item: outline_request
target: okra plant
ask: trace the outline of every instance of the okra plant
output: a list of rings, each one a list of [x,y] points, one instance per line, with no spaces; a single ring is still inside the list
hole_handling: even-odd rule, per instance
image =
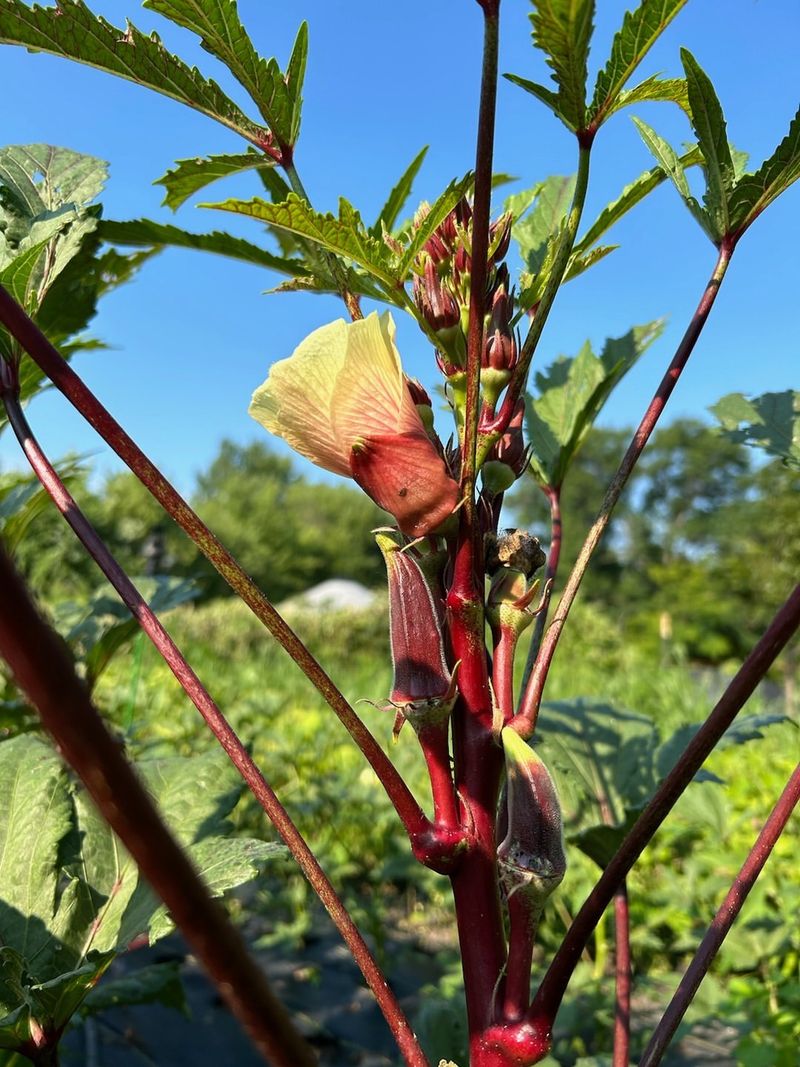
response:
[[[92,204],[100,188],[92,160],[36,145],[0,152],[3,224],[0,234],[0,386],[4,415],[48,494],[178,678],[329,911],[381,1007],[405,1064],[421,1067],[429,1062],[365,941],[272,788],[152,609],[91,526],[35,437],[22,405],[47,379],[84,416],[187,534],[331,706],[383,785],[415,858],[452,884],[464,980],[471,1067],[528,1067],[549,1055],[555,1019],[582,951],[609,906],[614,903],[617,959],[614,1067],[629,1063],[631,979],[626,884],[632,866],[800,623],[800,587],[796,587],[684,751],[666,745],[634,803],[617,817],[601,802],[598,822],[578,845],[564,839],[557,766],[548,766],[548,738],[592,715],[579,705],[543,706],[548,672],[588,565],[622,491],[698,341],[740,243],[765,209],[800,176],[800,112],[771,156],[752,171],[728,140],[721,102],[694,54],[682,50],[683,77],[636,77],[641,61],[688,0],[644,0],[625,16],[592,86],[587,73],[595,0],[531,0],[532,72],[549,66],[549,77],[505,76],[553,115],[576,147],[574,178],[547,178],[500,204],[493,147],[503,5],[501,0],[459,0],[455,6],[484,33],[474,169],[401,221],[422,157],[414,158],[371,225],[343,198],[336,216],[313,208],[300,175],[302,94],[310,33],[303,22],[286,65],[258,54],[232,0],[145,0],[145,7],[193,33],[238,82],[253,105],[249,114],[213,81],[132,25],[113,26],[79,0],[61,0],[53,7],[0,0],[0,42],[70,58],[166,95],[220,123],[243,139],[240,153],[179,160],[160,180],[172,209],[222,177],[253,171],[260,195],[204,205],[249,219],[276,241],[271,247],[217,231],[201,235],[147,220],[107,222]],[[169,244],[235,256],[284,275],[280,290],[339,294],[345,317],[317,326],[291,355],[274,362],[248,409],[262,426],[319,467],[353,481],[388,514],[375,536],[388,573],[392,692],[369,695],[387,710],[387,737],[376,739],[277,610],[68,364],[99,295]],[[550,602],[561,546],[560,494],[571,464],[611,390],[661,332],[655,321],[535,375],[536,394],[529,395],[530,372],[559,290],[614,250],[602,242],[613,225],[668,180],[710,242],[714,262],[695,311],[624,456],[555,607]],[[269,1063],[289,1067],[315,1058],[221,913],[92,705],[89,690],[4,557],[0,563],[0,650],[19,686],[83,784],[77,815],[88,821],[85,789],[172,916]],[[149,897],[136,923],[92,945],[84,933],[70,978],[39,971],[8,923],[0,928],[6,970],[0,983],[0,1044],[39,1064],[56,1063],[63,1026],[129,934],[157,937],[167,921]],[[696,142],[679,151],[646,123],[634,119],[655,165],[632,182],[622,175],[620,195],[587,225],[584,215],[592,156],[603,151],[605,125],[651,100],[684,111]],[[656,1065],[800,794],[800,767],[792,776],[640,1061]],[[799,394],[725,397],[716,410],[726,432],[767,445],[797,470]],[[584,848],[603,872],[551,958],[532,981],[534,947],[575,846]],[[395,334],[395,315],[410,315],[429,345],[452,422],[436,429],[431,396],[404,372]],[[547,532],[503,529],[503,498],[522,477],[534,478],[549,501],[553,523]],[[426,812],[386,753],[384,740],[415,736],[428,771],[433,809]],[[107,880],[92,886],[87,862],[73,892],[114,900]],[[18,763],[60,774],[44,750],[19,750]],[[507,260],[512,246],[522,254],[521,274]],[[63,937],[70,917],[52,912]],[[524,671],[518,651],[531,638]],[[641,737],[642,761],[655,749]]]

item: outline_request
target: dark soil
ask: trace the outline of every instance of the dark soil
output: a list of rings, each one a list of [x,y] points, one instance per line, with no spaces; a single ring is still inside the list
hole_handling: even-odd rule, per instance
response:
[[[265,1067],[241,1029],[191,956],[187,956],[179,938],[175,935],[152,948],[139,950],[117,959],[108,976],[118,978],[151,963],[179,959],[191,1018],[159,1005],[113,1008],[69,1032],[62,1045],[63,1067]],[[398,1067],[399,1061],[388,1029],[347,950],[334,932],[310,936],[301,950],[273,948],[259,956],[274,988],[319,1056],[320,1067]],[[436,959],[410,937],[391,941],[385,965],[402,1006],[412,1021],[421,1006],[420,989],[440,977]],[[730,1051],[736,1042],[736,1031],[722,1023],[696,1028],[666,1055],[663,1067],[737,1067]],[[649,1033],[659,1016],[655,1004],[634,1004],[634,1014]]]

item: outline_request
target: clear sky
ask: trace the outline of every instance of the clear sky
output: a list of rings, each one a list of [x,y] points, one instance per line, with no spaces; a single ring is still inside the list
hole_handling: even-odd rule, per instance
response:
[[[285,61],[301,18],[310,23],[310,52],[297,165],[316,208],[331,210],[344,194],[372,221],[396,178],[423,144],[432,146],[410,205],[436,196],[448,181],[473,166],[481,12],[472,0],[378,3],[373,0],[240,0],[240,12],[261,52]],[[287,356],[307,332],[343,314],[338,300],[307,295],[261,295],[279,280],[263,270],[199,253],[170,250],[146,265],[134,283],[107,298],[92,328],[114,350],[80,356],[75,366],[129,431],[185,492],[191,489],[195,473],[210,462],[223,436],[245,443],[265,433],[245,414],[250,395],[273,360]],[[103,157],[112,171],[104,199],[106,218],[123,219],[147,216],[200,231],[224,227],[258,242],[262,234],[256,223],[185,206],[175,215],[160,206],[163,189],[152,184],[177,158],[243,150],[243,144],[220,125],[149,91],[70,62],[6,47],[0,48],[0,98],[4,99],[2,144],[49,142]],[[714,260],[714,251],[670,187],[664,186],[610,234],[621,249],[561,292],[536,358],[542,367],[560,352],[572,354],[588,336],[599,347],[604,338],[665,314],[670,322],[665,334],[616,392],[602,420],[609,425],[630,425],[639,417],[688,321]],[[672,415],[703,415],[708,405],[730,390],[757,393],[800,386],[799,298],[800,182],[765,214],[742,241],[711,320],[670,405]],[[686,45],[712,77],[725,108],[731,140],[758,165],[784,135],[800,100],[800,0],[690,0],[645,62],[641,73],[680,74],[679,46]],[[508,82],[500,83],[495,169],[521,177],[497,196],[575,169],[574,139],[543,106]],[[626,112],[612,119],[596,141],[586,221],[652,162]],[[141,30],[157,29],[166,43],[246,105],[242,92],[191,35],[128,0],[91,0],[90,6],[119,26],[127,15]],[[55,393],[33,402],[29,417],[50,453],[95,452],[100,471],[117,468],[95,436]],[[544,60],[531,46],[528,0],[502,0],[501,69],[546,82]],[[436,377],[431,351],[411,321],[399,323],[400,346],[406,371],[433,387]],[[630,2],[599,0],[592,72],[605,60],[612,35]],[[635,111],[675,144],[690,138],[689,126],[673,106],[649,104]],[[195,200],[257,195],[258,180],[244,175],[212,187]],[[0,437],[0,466],[18,465],[14,441]]]

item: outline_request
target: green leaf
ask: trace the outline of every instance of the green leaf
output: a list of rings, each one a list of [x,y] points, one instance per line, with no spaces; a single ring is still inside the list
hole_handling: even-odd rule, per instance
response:
[[[545,258],[548,244],[559,229],[570,208],[575,186],[575,176],[551,176],[533,188],[534,195],[529,207],[517,218],[512,229],[512,236],[519,246],[519,250],[527,271],[533,274],[539,273]],[[514,200],[508,200],[505,206],[506,210],[514,210]],[[528,194],[522,193],[517,197],[524,197]]]
[[[306,69],[308,50],[308,25],[305,21],[300,24],[286,70],[286,83],[292,106],[290,122],[290,144],[294,145],[298,138],[300,129],[302,109],[302,92]]]
[[[645,144],[652,153],[665,173],[669,176],[687,207],[711,240],[716,242],[716,228],[712,219],[691,193],[685,173],[686,164],[682,161],[687,157],[679,157],[670,144],[639,118],[634,117],[633,120]]]
[[[645,172],[623,189],[619,197],[604,208],[595,221],[576,243],[574,253],[579,255],[588,251],[610,228],[665,180],[669,174],[663,167],[657,166]],[[678,166],[681,173],[689,166],[697,164],[702,161],[698,149],[693,148],[678,159]]]
[[[527,429],[532,451],[530,470],[540,485],[561,487],[570,465],[613,388],[663,330],[663,320],[657,320],[644,326],[635,327],[621,338],[607,340],[601,356],[596,356],[587,342],[575,358],[560,357],[544,373],[538,372],[533,381],[539,395],[529,401],[527,408]]]
[[[251,169],[274,165],[272,160],[252,148],[243,154],[223,155],[185,159],[176,161],[176,166],[155,182],[165,187],[166,193],[163,204],[175,210],[182,205],[194,194],[208,185],[225,177]]]
[[[98,158],[45,144],[17,145],[0,149],[0,182],[20,201],[24,203],[28,216],[33,217],[55,210],[65,204],[86,205],[94,201],[103,189],[107,176],[107,164]]]
[[[57,908],[57,894],[60,872],[59,849],[72,828],[72,808],[67,787],[67,778],[61,762],[46,743],[28,734],[0,743],[0,943],[17,951],[28,961],[42,955],[50,939],[49,928]],[[40,980],[51,976],[39,975]]]
[[[401,210],[411,194],[413,183],[422,165],[429,147],[425,146],[414,158],[391,191],[375,223],[370,229],[370,233],[376,238],[380,238],[384,231],[392,232],[396,224]]]
[[[252,218],[306,239],[331,252],[357,264],[385,285],[394,286],[396,279],[393,254],[384,242],[375,238],[366,230],[359,214],[345,199],[340,200],[339,217],[314,211],[306,200],[292,193],[287,199],[278,203],[270,203],[260,198],[245,201],[232,199],[220,203],[200,205]]]
[[[772,726],[791,721],[785,715],[769,714],[761,715],[745,715],[737,719],[725,732],[714,750],[721,751],[728,747],[762,739],[765,730]],[[659,778],[663,779],[678,762],[686,748],[703,724],[699,723],[692,723],[679,728],[672,736],[660,746],[656,754],[656,768]],[[721,779],[701,769],[695,777],[695,781],[711,781],[722,783]]]
[[[0,278],[67,360],[79,350],[100,345],[87,338],[74,336],[82,333],[95,313],[98,297],[131,277],[144,256],[123,256],[115,252],[99,253],[100,242],[96,232],[99,208],[91,202],[101,189],[106,176],[106,164],[95,158],[45,144],[0,148]],[[0,328],[0,353],[7,358],[21,358],[20,371],[21,397],[26,400],[48,386],[42,373],[4,329]],[[4,411],[0,416],[0,430],[7,421]]]
[[[307,271],[302,262],[292,258],[283,258],[245,240],[220,231],[203,234],[192,233],[172,225],[159,223],[145,219],[126,221],[101,221],[98,233],[108,242],[128,246],[155,248],[174,247],[194,249],[218,254],[271,269],[290,276],[305,275]]]
[[[787,134],[770,157],[752,174],[743,174],[737,182],[729,201],[730,223],[732,231],[739,233],[745,230],[766,207],[800,177],[800,109],[792,120]]]
[[[564,282],[572,280],[580,275],[617,249],[618,245],[598,246],[586,252],[575,250],[571,253],[564,275]]]
[[[29,1041],[31,1016],[45,1032],[60,1031],[117,952],[150,928],[151,939],[164,933],[171,924],[149,887],[142,880],[132,859],[99,814],[82,788],[72,785],[57,756],[44,741],[27,733],[0,744],[0,945],[0,1047],[19,1048]],[[277,844],[231,838],[228,818],[244,787],[235,769],[217,750],[197,756],[140,762],[138,768],[177,838],[188,848],[215,895],[251,877],[265,860],[286,850]],[[156,981],[138,993],[152,999],[159,989]]]
[[[584,129],[586,122],[586,91],[588,54],[593,27],[595,0],[534,0],[534,10],[530,16],[533,26],[533,43],[544,52],[558,90],[557,95],[559,114],[577,131]]]
[[[3,976],[0,980],[0,1048],[24,1050],[26,1045],[30,1048],[34,1029],[49,1034],[61,1031],[98,979],[109,960],[89,963],[78,969],[61,974],[45,982],[36,982],[29,973],[27,961],[12,949],[5,947],[0,950]]]
[[[128,975],[112,980],[104,980],[87,995],[81,1007],[82,1015],[93,1015],[115,1007],[157,1003],[188,1016],[189,1012],[180,972],[180,964],[177,960],[144,967]]]
[[[520,279],[521,288],[518,299],[518,305],[522,311],[527,310],[539,300],[547,282],[565,220],[571,204],[575,185],[575,176],[551,176],[531,189],[514,195],[506,201],[505,210],[514,213],[516,220],[512,227],[512,236],[517,243],[524,266]]]
[[[292,145],[299,120],[299,109],[295,93],[298,71],[301,88],[305,56],[301,43],[298,55],[294,60],[295,84],[290,87],[275,59],[266,60],[258,54],[239,18],[236,0],[145,0],[145,6],[198,35],[204,48],[223,62],[251,96],[268,126],[281,146]],[[307,51],[307,28],[304,35]]]
[[[170,97],[211,117],[257,145],[263,145],[268,139],[268,131],[250,120],[214,81],[209,80],[166,50],[157,35],[145,35],[129,22],[124,30],[93,14],[82,0],[62,0],[54,7],[29,6],[20,0],[0,0],[0,43],[21,45],[29,49],[69,58],[117,75]]]
[[[0,148],[0,267],[3,271],[3,281],[29,314],[35,315],[47,292],[58,276],[79,252],[85,240],[95,228],[98,210],[90,204],[101,190],[107,175],[105,162],[69,150],[38,144]]]
[[[562,111],[562,103],[558,94],[540,84],[507,72],[504,76],[507,80],[528,92],[547,106],[564,124],[572,133],[576,132],[577,128],[573,121]]]
[[[669,102],[677,104],[685,113],[689,114],[688,88],[685,79],[661,79],[656,76],[652,76],[630,90],[622,90],[608,116],[614,114],[626,107],[640,103],[653,102]]]
[[[48,495],[35,475],[14,474],[4,476],[0,491],[0,536],[6,550],[12,553],[41,513],[53,506]],[[79,460],[63,461],[57,465],[59,476],[68,487],[82,470]]]
[[[220,896],[226,891],[253,879],[257,876],[267,861],[285,853],[285,848],[277,843],[239,838],[221,837],[217,838],[206,838],[187,849],[191,858],[212,896]],[[169,934],[174,928],[174,923],[163,905],[154,915],[149,925],[149,938],[151,944]]]
[[[314,211],[306,200],[292,194],[280,202],[270,203],[257,197],[249,201],[230,200],[217,204],[201,204],[253,218],[288,232],[355,264],[386,288],[390,294],[406,283],[414,259],[429,236],[453,208],[471,183],[471,174],[458,181],[453,181],[434,203],[422,223],[414,230],[400,255],[366,229],[359,213],[347,200],[341,198],[338,217]]]
[[[661,34],[688,0],[643,0],[635,10],[625,14],[622,26],[613,39],[610,57],[604,68],[599,72],[590,109],[591,121],[597,127],[615,111],[633,101],[632,96],[638,89],[631,90],[627,100],[623,101],[621,95],[625,86],[640,63]],[[640,97],[640,99],[653,99],[653,97]],[[652,79],[642,84],[647,85]]]
[[[139,631],[139,624],[131,615],[127,607],[114,595],[102,590],[77,603],[61,602],[53,610],[55,626],[65,639],[82,668],[87,684],[91,690],[116,653],[133,639]],[[194,601],[200,591],[192,580],[162,576],[138,581],[140,590],[154,612],[160,614],[180,605]]]
[[[656,780],[653,760],[658,741],[657,731],[651,719],[605,705],[579,700],[543,703],[537,730],[537,743],[543,759],[555,777],[563,808],[565,834],[602,867],[618,846],[638,812],[644,807],[655,788]]]
[[[698,146],[705,162],[706,185],[705,204],[714,235],[717,242],[730,230],[728,203],[735,183],[735,168],[727,138],[726,125],[721,106],[711,81],[688,50],[682,48],[681,55],[686,75],[690,117],[698,142]]]
[[[720,422],[722,430],[731,440],[763,449],[770,455],[780,457],[787,468],[800,471],[800,390],[787,390],[782,392],[768,392],[750,400],[741,393],[727,394],[709,409]]]
[[[340,283],[326,266],[315,261],[304,262],[309,274],[287,280],[272,288],[265,290],[267,294],[298,292],[338,295]],[[343,266],[343,276],[348,291],[375,300],[390,303],[397,307],[405,308],[406,304],[399,290],[385,290],[378,287],[367,274],[352,268]]]

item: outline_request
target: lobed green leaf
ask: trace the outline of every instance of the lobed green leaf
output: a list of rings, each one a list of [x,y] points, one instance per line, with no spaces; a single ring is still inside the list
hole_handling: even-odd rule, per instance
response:
[[[128,22],[124,30],[95,15],[82,0],[60,0],[56,6],[46,8],[36,4],[29,6],[21,0],[0,0],[0,43],[20,45],[32,50],[69,58],[119,76],[170,97],[214,119],[258,146],[269,143],[269,131],[248,118],[214,81],[207,79],[165,48],[156,34],[146,35]]]
[[[700,205],[692,194],[685,173],[686,164],[684,161],[685,157],[679,157],[670,144],[640,119],[634,117],[634,122],[645,144],[655,157],[663,171],[672,181],[684,202],[694,217],[712,241],[717,241],[716,229],[706,210]]]
[[[713,238],[717,242],[729,232],[730,224],[728,204],[735,182],[735,170],[721,106],[711,81],[688,50],[682,48],[681,55],[686,75],[690,119],[698,141],[698,147],[703,157],[706,182],[705,207]]]
[[[237,173],[252,169],[275,165],[273,161],[262,153],[250,148],[245,154],[217,155],[178,160],[175,167],[153,183],[164,186],[166,193],[163,204],[175,210],[181,206],[193,195],[213,182]]]
[[[658,92],[666,94],[677,91],[677,85],[669,82],[659,82],[649,79],[623,97],[623,90],[633,73],[658,38],[688,0],[642,0],[638,8],[625,14],[622,26],[613,39],[610,56],[604,68],[599,72],[590,109],[590,122],[597,127],[613,113],[626,105],[644,99],[675,99],[669,95],[640,95],[647,85],[647,93]]]
[[[727,394],[709,409],[720,422],[722,431],[732,440],[762,449],[770,455],[779,457],[788,468],[800,471],[800,390],[787,390],[782,392],[772,392],[750,399],[739,393]]]
[[[792,120],[787,134],[770,157],[754,172],[741,175],[730,198],[729,207],[731,230],[737,233],[743,232],[767,206],[800,177],[800,110],[798,110]]]
[[[292,276],[307,274],[306,269],[300,261],[275,255],[260,247],[245,240],[220,231],[203,234],[192,233],[175,226],[144,219],[126,221],[101,221],[98,233],[108,242],[121,245],[148,248],[176,247],[194,249],[222,255],[277,271]]]
[[[135,863],[101,817],[83,789],[73,784],[52,748],[39,738],[26,733],[0,744],[0,1011],[0,1048],[22,1048],[31,1038],[31,1019],[46,1032],[60,1032],[115,955],[144,933],[152,940],[171,929],[170,920],[148,886],[140,878]],[[265,860],[286,850],[276,844],[229,837],[229,816],[244,787],[235,769],[214,749],[198,756],[141,762],[137,767],[172,830],[192,856],[215,896],[251,877]],[[163,993],[164,986],[153,982],[139,993],[145,1001]]]
[[[588,52],[593,29],[595,5],[594,0],[533,0],[534,10],[530,16],[533,27],[533,43],[544,52],[557,87],[558,114],[576,131],[584,129],[586,122],[586,91]]]
[[[239,18],[236,0],[145,0],[144,6],[162,15],[171,21],[193,32],[199,37],[204,48],[223,62],[253,99],[266,123],[281,146],[293,146],[299,127],[299,92],[301,88],[307,50],[307,29],[303,23],[290,63],[293,81],[291,85],[274,58],[268,60],[259,55]]]
[[[412,232],[402,253],[398,254],[366,228],[357,210],[345,199],[341,198],[338,216],[316,212],[305,200],[292,193],[284,200],[272,203],[256,197],[249,201],[229,200],[221,203],[200,205],[220,209],[253,218],[307,241],[359,267],[391,293],[405,285],[414,259],[432,232],[444,219],[469,187],[472,179],[469,175],[459,181],[453,181],[431,207],[426,217]]]
[[[270,203],[260,198],[254,198],[248,201],[232,199],[219,203],[201,205],[252,218],[310,241],[332,253],[358,265],[386,286],[395,286],[394,255],[384,242],[372,236],[365,227],[358,212],[345,200],[341,198],[339,216],[316,212],[303,198],[291,193],[285,201]]]
[[[544,372],[537,373],[533,381],[538,395],[529,401],[526,414],[528,437],[531,444],[531,473],[542,486],[561,487],[573,461],[611,391],[663,330],[663,320],[657,320],[643,326],[635,327],[622,337],[608,340],[600,356],[595,355],[587,341],[575,358],[560,357]]]

